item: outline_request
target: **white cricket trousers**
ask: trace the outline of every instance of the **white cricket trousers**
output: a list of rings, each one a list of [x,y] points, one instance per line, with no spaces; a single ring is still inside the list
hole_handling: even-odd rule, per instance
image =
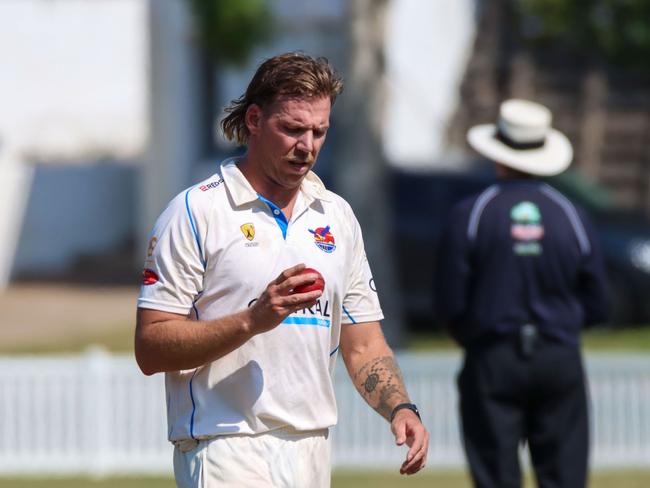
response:
[[[330,460],[330,447],[327,429],[317,431],[299,432],[292,429],[280,429],[253,436],[245,435],[220,436],[200,441],[193,449],[183,451],[177,444],[174,450],[174,470],[177,487],[183,488],[329,488],[331,475]]]

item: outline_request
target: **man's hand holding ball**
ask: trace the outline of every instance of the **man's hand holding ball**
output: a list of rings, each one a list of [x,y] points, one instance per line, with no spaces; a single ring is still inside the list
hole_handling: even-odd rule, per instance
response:
[[[325,284],[323,277],[318,271],[312,268],[304,268],[300,274],[311,274],[316,275],[314,281],[310,283],[309,282],[303,285],[296,286],[293,290],[293,293],[305,293],[316,290],[323,291]]]

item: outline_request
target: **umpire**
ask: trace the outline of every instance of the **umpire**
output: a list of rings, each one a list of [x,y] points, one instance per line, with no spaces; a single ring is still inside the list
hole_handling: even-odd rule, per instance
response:
[[[501,104],[498,123],[473,127],[468,133],[468,142],[477,152],[495,162],[499,183],[454,207],[442,244],[436,290],[440,316],[465,352],[464,364],[458,379],[464,446],[476,488],[506,488],[522,486],[518,453],[520,444],[527,441],[539,488],[578,488],[586,486],[589,437],[586,385],[580,350],[580,330],[584,326],[608,320],[608,302],[603,261],[595,234],[586,216],[560,193],[537,178],[559,174],[568,167],[572,159],[572,147],[566,136],[551,128],[551,112],[543,106],[526,100],[507,100]]]

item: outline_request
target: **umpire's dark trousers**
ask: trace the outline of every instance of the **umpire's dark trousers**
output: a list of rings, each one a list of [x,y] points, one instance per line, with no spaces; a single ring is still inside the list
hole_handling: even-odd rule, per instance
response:
[[[541,338],[535,351],[528,358],[522,354],[515,339],[508,336],[483,342],[466,350],[465,362],[458,380],[464,446],[476,488],[518,488],[522,486],[522,476],[519,464],[518,447],[525,440],[528,444],[539,488],[581,488],[586,487],[588,455],[588,419],[586,389],[581,355],[578,348]]]

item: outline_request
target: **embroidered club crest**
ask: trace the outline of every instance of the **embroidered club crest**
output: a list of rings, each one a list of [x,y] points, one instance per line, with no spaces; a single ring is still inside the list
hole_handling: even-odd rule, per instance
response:
[[[251,223],[245,223],[240,226],[240,228],[242,232],[247,240],[252,241],[255,235],[255,229],[253,224]]]
[[[330,231],[330,227],[329,225],[325,227],[317,228],[315,230],[309,229],[307,230],[314,235],[314,241],[317,247],[326,253],[330,253],[334,251],[336,247],[334,237]]]

